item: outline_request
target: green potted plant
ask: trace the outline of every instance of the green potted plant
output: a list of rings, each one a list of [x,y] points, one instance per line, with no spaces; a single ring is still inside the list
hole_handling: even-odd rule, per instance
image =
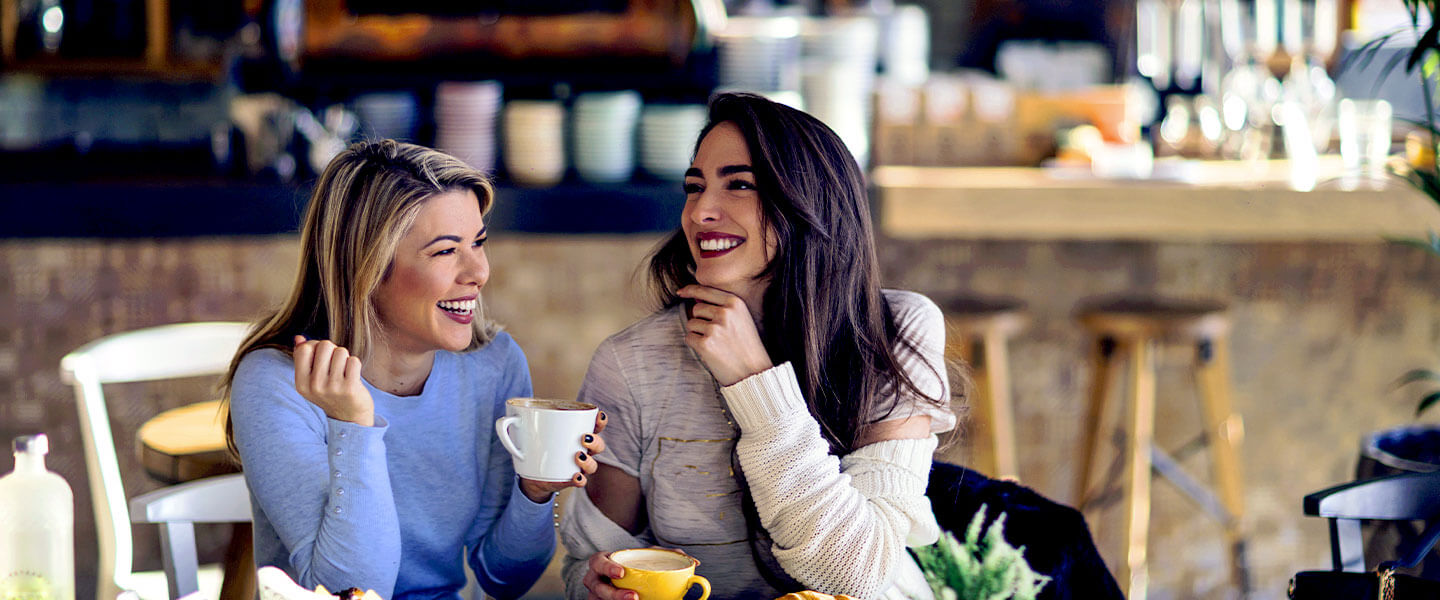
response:
[[[1389,43],[1399,36],[1414,37],[1414,46],[1391,57],[1380,72],[1382,81],[1403,62],[1405,74],[1416,77],[1420,86],[1425,107],[1423,120],[1405,120],[1418,130],[1407,143],[1408,160],[1402,165],[1392,162],[1392,170],[1440,206],[1440,154],[1435,151],[1440,138],[1436,120],[1434,80],[1440,79],[1440,21],[1432,18],[1430,23],[1422,23],[1422,17],[1436,15],[1440,0],[1403,0],[1409,16],[1409,25],[1369,41],[1354,55],[1362,66],[1370,64]],[[1366,478],[1397,472],[1440,470],[1440,426],[1417,423],[1376,432],[1362,440],[1361,461],[1357,475]],[[1397,387],[1428,383],[1414,413],[1417,418],[1440,401],[1440,371],[1423,368],[1409,371],[1398,380]],[[1391,241],[1421,248],[1440,257],[1440,235],[1432,230],[1427,239],[1400,239]]]
[[[945,532],[936,544],[912,550],[936,600],[1035,600],[1051,578],[1034,572],[1024,556],[1025,548],[1011,546],[1004,537],[1005,514],[1001,513],[989,526],[985,527],[986,505],[982,505],[969,524],[963,541],[959,540],[950,532]]]

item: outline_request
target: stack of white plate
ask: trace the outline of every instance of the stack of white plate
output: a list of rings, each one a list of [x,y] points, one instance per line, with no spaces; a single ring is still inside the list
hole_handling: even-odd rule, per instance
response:
[[[719,84],[722,88],[762,92],[797,90],[799,86],[800,21],[793,17],[736,17],[728,20],[725,29],[716,33],[719,61]]]
[[[506,103],[503,117],[504,163],[510,179],[525,185],[540,186],[553,185],[563,179],[566,167],[564,143],[564,106],[558,101],[519,100]]]
[[[708,116],[706,107],[702,105],[668,105],[653,104],[645,106],[640,117],[640,165],[646,173],[663,180],[680,181],[689,167],[694,146]]]
[[[572,110],[574,145],[574,164],[579,175],[588,181],[600,183],[614,183],[629,180],[634,170],[634,140],[641,101],[640,95],[634,91],[584,93],[577,96]]]
[[[361,125],[361,134],[367,138],[386,138],[407,141],[414,141],[417,118],[417,100],[412,92],[376,92],[357,95],[352,103]]]
[[[917,5],[902,5],[896,7],[885,23],[880,45],[881,61],[884,73],[895,81],[914,86],[922,85],[929,76],[930,33],[928,17],[924,8]]]
[[[878,22],[872,17],[833,17],[809,19],[805,22],[802,34],[804,55],[801,92],[808,112],[828,125],[839,135],[862,165],[868,160],[870,118],[877,60]]]
[[[487,173],[493,171],[495,159],[496,138],[495,134],[496,120],[501,103],[501,85],[495,81],[475,82],[441,82],[437,88],[435,109],[436,131],[436,147],[464,161],[471,166]]]

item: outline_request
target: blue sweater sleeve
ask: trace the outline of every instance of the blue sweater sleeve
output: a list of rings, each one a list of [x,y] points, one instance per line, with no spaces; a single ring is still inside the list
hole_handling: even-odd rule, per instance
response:
[[[541,577],[552,558],[556,544],[553,522],[554,500],[538,504],[533,502],[520,491],[510,456],[494,434],[493,422],[480,424],[489,430],[488,467],[478,518],[480,523],[491,523],[477,546],[470,551],[469,560],[479,583],[487,594],[498,599],[519,598]],[[505,335],[492,343],[504,346],[490,349],[506,352],[505,384],[499,387],[500,393],[494,400],[493,417],[497,419],[505,415],[505,401],[514,397],[532,396],[532,386],[527,362],[519,347]]]
[[[281,566],[304,587],[374,589],[383,598],[392,598],[401,556],[400,530],[386,461],[385,436],[386,423],[377,417],[376,427],[366,427],[331,419],[295,391],[293,361],[281,351],[268,349],[251,352],[238,367],[231,392],[231,414],[246,481],[257,504],[251,509],[264,514],[284,544],[290,564]]]

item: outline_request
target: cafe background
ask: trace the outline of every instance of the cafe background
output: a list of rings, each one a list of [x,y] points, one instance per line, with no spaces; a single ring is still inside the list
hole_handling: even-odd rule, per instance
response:
[[[697,105],[716,89],[754,89],[806,107],[829,122],[874,172],[881,265],[887,286],[917,290],[941,302],[965,292],[1024,300],[1030,324],[1009,343],[1022,483],[1071,504],[1089,372],[1089,342],[1072,316],[1080,301],[1102,295],[1151,293],[1222,298],[1231,305],[1234,401],[1246,424],[1242,455],[1252,598],[1281,598],[1291,573],[1328,566],[1325,525],[1301,514],[1302,495],[1352,478],[1362,435],[1413,420],[1413,399],[1391,385],[1403,371],[1437,362],[1440,260],[1383,236],[1424,236],[1440,214],[1410,188],[1337,158],[1339,98],[1390,100],[1397,154],[1405,137],[1403,118],[1421,114],[1413,82],[1342,64],[1366,39],[1402,22],[1400,0],[1253,2],[1202,1],[932,0],[918,3],[607,0],[448,2],[341,0],[0,0],[0,440],[38,431],[50,435],[49,465],[75,488],[77,597],[94,596],[95,532],[73,392],[58,377],[60,356],[105,334],[172,322],[251,319],[285,297],[298,259],[296,226],[315,172],[350,138],[389,134],[450,150],[497,174],[497,207],[491,221],[489,308],[527,351],[538,396],[573,398],[595,345],[651,309],[638,265],[679,217],[679,180],[692,140]],[[1221,528],[1172,487],[1157,483],[1150,538],[1151,597],[1236,598]],[[133,446],[138,427],[155,413],[211,397],[211,381],[115,385],[107,393],[128,496],[154,489]],[[1015,197],[1015,204],[974,216],[960,208],[917,227],[882,173],[896,165],[936,167],[958,195]],[[1155,437],[1163,447],[1181,446],[1195,437],[1200,416],[1184,369],[1164,367]],[[1307,227],[1244,211],[1277,198],[1332,197],[1384,225],[1372,230],[1338,221]],[[1127,228],[1082,203],[1143,214],[1221,161],[1242,173],[1237,186],[1207,188],[1153,228]],[[1224,112],[1228,75],[1257,64],[1277,74],[1322,72],[1326,77],[1239,98],[1251,110],[1235,124]],[[1112,570],[1122,558],[1119,509],[1114,503],[1086,512],[1095,539]],[[1276,106],[1293,91],[1316,147],[1303,152],[1256,102]],[[134,526],[137,570],[159,568],[159,549],[153,526]],[[229,528],[202,531],[203,557],[219,559]],[[1035,212],[1029,203],[1059,200],[1082,219]],[[1210,467],[1203,452],[1184,463],[1205,481]],[[561,588],[553,572],[534,593],[556,595]],[[945,457],[967,462],[973,453],[964,443]]]

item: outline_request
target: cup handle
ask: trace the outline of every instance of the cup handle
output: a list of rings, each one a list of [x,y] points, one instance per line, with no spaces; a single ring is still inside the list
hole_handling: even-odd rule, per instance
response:
[[[692,575],[687,581],[686,589],[687,591],[692,588],[694,584],[699,584],[702,590],[702,594],[698,600],[707,600],[711,592],[711,585],[705,577],[697,575]]]
[[[510,426],[520,421],[519,417],[511,416],[507,416],[497,420],[495,425],[496,433],[505,449],[517,460],[524,461],[524,455],[516,446],[509,433]]]

